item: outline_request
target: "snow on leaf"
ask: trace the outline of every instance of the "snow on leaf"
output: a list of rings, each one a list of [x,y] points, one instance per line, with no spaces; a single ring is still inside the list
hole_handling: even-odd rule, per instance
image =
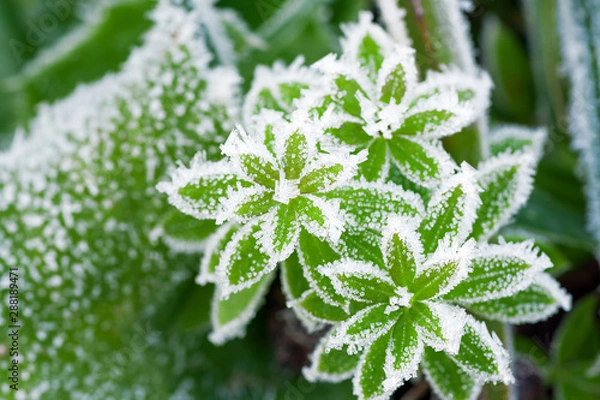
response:
[[[314,69],[310,69],[302,65],[304,61],[300,56],[287,67],[278,61],[270,68],[263,66],[258,66],[255,72],[251,87],[244,100],[243,113],[243,121],[246,126],[251,127],[259,120],[258,115],[263,116],[265,109],[283,112],[287,116],[295,109],[294,100],[299,99],[303,91],[317,85],[319,81],[319,75]]]
[[[417,82],[417,71],[414,56],[414,50],[406,47],[399,47],[393,52],[391,56],[386,57],[378,77],[377,87],[380,94],[380,101],[398,105],[402,104],[405,98],[411,98]]]
[[[222,253],[219,263],[216,269],[218,278],[221,285],[221,294],[225,299],[231,294],[251,286],[265,275],[272,271],[276,266],[276,261],[271,258],[268,254],[264,252],[258,240],[257,235],[261,230],[263,222],[257,220],[242,227],[234,234]]]
[[[428,188],[434,187],[447,176],[451,174],[456,168],[455,164],[448,154],[439,143],[432,143],[416,138],[412,138],[402,135],[398,135],[388,141],[389,154],[392,156],[392,160],[401,172],[410,180]]]
[[[308,153],[307,144],[307,140],[305,136],[299,132],[294,132],[286,139],[283,160],[283,168],[287,179],[292,180],[300,178],[305,167]]]
[[[386,373],[386,380],[383,386],[392,390],[402,385],[402,383],[416,376],[419,363],[423,356],[424,347],[423,343],[419,338],[418,333],[413,324],[401,317],[393,327],[389,345],[386,351],[386,361],[385,365]]]
[[[484,301],[467,305],[470,311],[485,318],[513,324],[534,323],[544,320],[554,314],[561,308],[566,311],[569,311],[571,307],[571,296],[548,274],[543,273],[537,275],[534,279],[533,283],[525,289],[518,292],[510,296],[497,299]]]
[[[458,307],[447,304],[428,301],[420,301],[414,303],[409,310],[409,314],[411,319],[416,325],[420,335],[427,345],[432,347],[437,350],[443,350],[451,354],[455,354],[459,350],[460,341],[467,316],[464,310]]]
[[[444,295],[463,282],[470,271],[470,263],[474,245],[474,241],[470,241],[454,252],[453,249],[442,251],[438,251],[431,256],[418,271],[416,278],[410,283],[408,287],[414,294],[414,300],[425,300]]]
[[[173,208],[165,217],[157,227],[151,233],[151,238],[159,238],[169,246],[174,251],[184,253],[197,253],[203,250],[208,239],[217,229],[214,221],[208,220],[199,220],[183,213]]]
[[[361,182],[354,182],[350,185],[341,187],[326,194],[327,198],[338,198],[342,200],[340,206],[345,213],[347,222],[350,226],[361,227],[370,227],[376,229],[380,229],[385,226],[390,215],[404,214],[407,215],[417,215],[423,211],[423,207],[422,202],[419,196],[411,192],[406,191],[393,184],[385,184]]]
[[[326,350],[326,344],[328,340],[328,334],[319,341],[319,342],[314,350],[309,357],[310,359],[310,367],[304,367],[302,371],[305,378],[311,382],[319,381],[332,382],[340,382],[350,378],[354,373],[360,359],[360,353],[348,354],[345,347],[341,349],[332,349]]]
[[[263,300],[264,296],[275,276],[274,272],[262,276],[258,281],[251,285],[224,298],[218,284],[213,299],[211,309],[212,332],[208,335],[211,342],[217,345],[221,345],[227,341],[244,335],[246,326],[255,315]]]
[[[391,332],[388,332],[378,337],[363,353],[358,364],[356,372],[353,379],[353,393],[361,400],[383,400],[389,398],[395,388],[386,388],[385,384],[386,378],[386,355],[390,340]]]
[[[426,215],[419,229],[422,239],[425,254],[433,253],[437,248],[440,242],[444,241],[450,247],[462,244],[470,234],[476,215],[476,211],[480,204],[480,199],[478,193],[479,189],[476,183],[475,170],[467,164],[463,163],[459,172],[445,181],[433,194],[427,207]]]
[[[318,271],[330,278],[335,289],[343,297],[362,302],[368,302],[387,303],[391,297],[396,296],[396,288],[394,283],[386,272],[371,264],[347,259],[343,259],[320,267]]]
[[[371,22],[373,18],[372,13],[366,12],[360,12],[358,23],[346,25],[342,27],[344,37],[341,41],[342,49],[345,57],[357,63],[366,70],[369,77],[375,82],[378,73],[384,61],[385,56],[393,49],[394,43],[387,33],[379,26]]]
[[[443,399],[462,400],[476,400],[480,394],[484,381],[464,371],[455,361],[442,351],[437,352],[431,348],[426,348],[423,363],[423,369],[428,382],[431,386],[434,392]]]
[[[279,205],[274,212],[266,216],[263,229],[260,233],[260,243],[269,255],[277,260],[284,260],[290,256],[298,239],[300,227],[296,217],[295,209],[286,205]]]
[[[508,152],[513,153],[521,152],[530,154],[535,158],[536,162],[541,158],[543,150],[543,146],[547,136],[547,131],[543,128],[539,128],[533,129],[525,127],[513,125],[504,125],[495,128],[489,132],[490,153],[495,156]]]
[[[598,40],[600,33],[600,23],[598,19],[600,7],[597,1],[565,0],[557,3],[557,17],[559,29],[562,58],[564,63],[564,70],[570,80],[569,119],[569,130],[573,136],[572,147],[580,153],[580,163],[586,184],[587,210],[589,231],[593,234],[597,248],[600,241],[600,169],[598,153],[600,153],[600,70]]]
[[[383,250],[387,267],[389,268],[389,273],[394,282],[398,285],[404,287],[408,287],[412,284],[417,272],[423,261],[423,249],[420,240],[420,235],[416,232],[419,222],[418,218],[404,217],[394,217],[390,219],[383,233]]]
[[[526,202],[533,188],[533,176],[535,172],[535,160],[532,154],[519,152],[513,154],[505,153],[487,160],[480,165],[477,172],[477,182],[481,189],[480,196],[482,203],[477,212],[477,218],[473,226],[472,237],[478,240],[485,241],[507,223]]]
[[[408,34],[405,22],[406,12],[405,8],[400,8],[396,0],[378,0],[377,5],[380,10],[380,14],[387,31],[395,42],[402,45],[411,46],[411,40]]]
[[[373,229],[365,228],[358,228],[354,229],[346,229],[342,234],[334,249],[343,257],[365,262],[375,265],[381,269],[385,268],[384,258],[381,247],[381,233]]]
[[[165,181],[156,186],[158,190],[168,195],[170,203],[183,212],[199,219],[216,219],[217,214],[222,210],[222,204],[227,195],[228,191],[236,188],[245,183],[232,173],[228,163],[222,161],[218,162],[206,162],[203,154],[199,153],[192,161],[189,168],[180,167],[173,173],[171,182]]]
[[[457,285],[446,297],[465,304],[502,298],[513,295],[529,286],[538,274],[552,266],[550,259],[536,248],[531,240],[520,243],[507,243],[484,245],[480,245],[471,261],[471,271],[466,279]]]
[[[339,205],[337,201],[326,201],[320,198],[313,196],[298,197],[295,202],[297,209],[299,221],[307,231],[316,236],[324,239],[332,243],[337,243],[343,230],[343,217],[340,211]]]
[[[340,323],[335,326],[331,336],[327,343],[328,348],[335,348],[339,349],[346,345],[348,346],[348,352],[352,354],[362,350],[366,347],[371,345],[377,338],[388,333],[402,311],[397,307],[392,307],[388,304],[383,303],[368,306],[353,315],[348,319]]]
[[[485,324],[470,317],[464,327],[464,333],[461,340],[459,349],[457,354],[451,355],[454,361],[471,374],[477,378],[485,379],[487,381],[501,382],[507,384],[514,383],[514,378],[510,370],[509,359],[509,353],[502,345],[502,343],[494,333],[490,334]]]
[[[345,309],[339,306],[326,303],[315,291],[310,290],[305,292],[301,298],[296,301],[292,301],[288,303],[300,317],[305,324],[309,331],[313,331],[315,327],[319,327],[325,324],[330,324],[340,322],[349,318],[350,316],[349,312]]]
[[[209,239],[206,244],[203,256],[200,265],[200,272],[196,279],[196,283],[203,285],[209,282],[216,282],[216,268],[220,261],[221,254],[225,249],[227,244],[238,229],[237,224],[229,223],[221,226]]]

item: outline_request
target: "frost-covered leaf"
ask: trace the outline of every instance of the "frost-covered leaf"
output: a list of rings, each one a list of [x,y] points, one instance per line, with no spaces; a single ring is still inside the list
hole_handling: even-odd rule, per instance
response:
[[[489,135],[489,139],[490,151],[493,156],[497,156],[507,152],[513,153],[520,152],[532,154],[537,161],[542,155],[543,147],[547,134],[546,130],[542,128],[532,129],[520,126],[507,125],[494,128]]]
[[[309,381],[313,382],[318,380],[330,382],[338,382],[351,378],[359,362],[361,353],[349,354],[345,348],[339,349],[326,349],[326,344],[329,336],[325,336],[320,340],[315,349],[310,356],[311,363],[310,367],[306,367],[302,369],[303,374]]]
[[[300,262],[297,252],[294,253],[284,261],[280,263],[281,267],[280,277],[283,291],[285,296],[288,301],[299,299],[304,293],[310,289],[310,286],[303,274],[303,267]]]
[[[233,172],[228,164],[224,162],[207,162],[201,153],[192,160],[189,168],[180,167],[172,176],[172,182],[162,182],[157,186],[158,190],[168,195],[170,203],[183,212],[199,219],[216,219],[223,207],[223,203],[229,191],[237,189],[240,185],[244,185],[244,181],[238,178]]]
[[[298,254],[301,263],[304,267],[304,275],[312,287],[327,303],[339,306],[344,305],[348,302],[336,292],[329,278],[323,276],[317,269],[321,266],[338,260],[342,257],[332,248],[330,244],[309,233],[305,230],[301,230],[299,239]]]
[[[359,21],[357,24],[347,25],[343,27],[345,37],[341,42],[343,51],[345,56],[354,61],[366,69],[370,78],[375,81],[380,68],[384,62],[385,56],[392,50],[394,43],[384,30],[377,25],[372,23],[372,14],[363,11],[359,16]]]
[[[10,149],[0,154],[0,218],[0,263],[2,271],[17,267],[28,294],[20,309],[27,323],[22,325],[20,345],[27,349],[28,359],[20,371],[24,379],[18,394],[24,398],[64,398],[66,393],[93,399],[151,397],[169,398],[179,390],[187,395],[199,389],[188,366],[198,353],[198,342],[163,326],[164,315],[172,315],[168,326],[180,325],[174,304],[191,283],[198,268],[198,257],[177,253],[153,235],[157,224],[171,210],[165,196],[158,195],[154,187],[178,161],[188,164],[199,148],[205,151],[207,160],[217,161],[219,145],[237,117],[239,77],[233,68],[210,68],[211,56],[197,34],[196,22],[190,13],[164,0],[152,14],[154,24],[140,45],[118,71],[88,85],[84,85],[56,104],[40,106],[38,113],[17,136]],[[0,360],[3,369],[8,368],[8,357]],[[203,198],[213,207],[218,199]],[[0,339],[0,348],[7,344],[7,337]],[[224,174],[224,168],[212,171]],[[1,314],[2,326],[7,315]]]
[[[391,308],[389,304],[376,304],[367,307],[361,310],[340,324],[336,325],[327,344],[328,348],[340,348],[347,344],[349,353],[354,353],[361,350],[370,345],[379,337],[388,333],[398,317],[402,312],[396,307]]]
[[[339,241],[335,247],[336,251],[343,257],[359,261],[370,263],[384,269],[385,265],[381,247],[381,233],[373,229],[367,228],[346,229],[342,234]]]
[[[461,171],[445,181],[433,194],[427,207],[427,211],[419,230],[421,234],[424,251],[428,254],[435,252],[441,240],[445,241],[449,246],[462,244],[471,232],[472,226],[476,216],[476,211],[480,204],[480,200],[475,179],[475,171],[466,163],[461,166]]]
[[[481,205],[477,210],[477,218],[473,226],[472,237],[482,241],[488,239],[507,223],[526,202],[533,188],[533,180],[535,161],[533,154],[517,152],[512,154],[505,153],[487,160],[480,165],[477,172],[477,182],[481,189],[480,195]]]
[[[513,324],[534,323],[544,320],[554,314],[561,308],[566,311],[569,311],[571,307],[571,296],[550,276],[546,274],[538,274],[531,285],[525,289],[506,297],[469,304],[468,309],[484,318]]]
[[[482,380],[466,372],[451,358],[445,353],[441,351],[437,352],[431,348],[426,348],[424,357],[423,366],[426,377],[434,392],[443,399],[464,400],[475,400],[481,391],[483,384]]]
[[[260,114],[266,109],[282,112],[286,115],[290,113],[295,109],[294,104],[294,100],[301,98],[302,91],[317,84],[319,76],[315,71],[303,66],[303,58],[298,58],[287,67],[277,61],[271,69],[263,66],[258,66],[255,72],[251,87],[244,101],[243,111],[244,125],[251,126],[257,122],[256,116]]]
[[[486,326],[483,322],[477,321],[473,318],[469,317],[464,328],[464,333],[461,339],[460,346],[457,354],[451,356],[455,362],[459,364],[463,369],[477,378],[483,378],[486,380],[498,381],[507,384],[512,383],[514,379],[510,370],[508,351],[503,348],[502,343],[494,333],[490,334]]]
[[[386,378],[386,361],[387,349],[389,346],[391,332],[387,332],[373,341],[372,345],[365,350],[361,357],[355,374],[353,380],[354,394],[360,399],[387,399],[392,393],[395,387],[390,388],[385,386]]]
[[[429,143],[417,138],[410,138],[403,135],[397,135],[388,141],[389,151],[392,157],[393,161],[401,172],[409,179],[414,182],[418,182],[423,186],[430,188],[440,182],[442,178],[452,173],[456,167],[454,163],[446,152],[438,145]]]
[[[330,278],[335,289],[342,296],[356,301],[365,302],[385,303],[392,297],[396,296],[396,288],[394,283],[386,272],[369,263],[358,262],[350,259],[343,259],[323,266],[319,268],[319,272]]]
[[[300,317],[305,320],[309,328],[323,324],[329,324],[343,321],[349,318],[350,314],[345,308],[325,302],[315,291],[308,291],[297,301],[290,303],[293,308]]]
[[[211,235],[217,231],[217,227],[214,221],[208,220],[200,220],[184,214],[177,210],[173,209],[168,213],[159,226],[153,233],[167,243],[173,250],[181,252],[197,253],[205,248],[205,244]]]
[[[389,163],[388,151],[386,141],[380,138],[381,139],[375,139],[371,141],[367,148],[368,154],[367,159],[359,165],[359,175],[369,182],[379,181],[388,175]]]
[[[391,219],[383,234],[383,250],[389,273],[393,281],[398,285],[404,287],[408,287],[412,286],[414,279],[423,260],[423,248],[420,240],[420,236],[416,230],[419,220],[415,218],[408,218],[399,217]]]
[[[600,166],[599,162],[600,146],[600,65],[598,61],[600,57],[600,52],[597,41],[600,34],[600,4],[593,0],[568,0],[557,2],[557,16],[561,46],[562,60],[570,82],[569,111],[569,131],[573,136],[572,147],[580,153],[580,163],[586,186],[588,226],[595,239],[597,249],[600,242]]]
[[[262,222],[256,220],[254,223],[246,225],[238,230],[227,244],[221,255],[221,258],[217,267],[217,276],[221,284],[221,295],[225,298],[232,293],[236,292],[249,287],[273,270],[276,266],[276,261],[264,251],[258,240],[257,235],[260,231],[262,227]]]
[[[246,326],[256,313],[261,304],[266,293],[275,275],[274,273],[270,273],[263,276],[257,281],[250,286],[229,295],[225,299],[217,284],[211,307],[211,315],[212,331],[209,336],[211,342],[218,345],[234,338],[243,336],[245,333]]]
[[[375,229],[380,229],[387,224],[387,220],[390,215],[402,214],[407,215],[416,215],[422,212],[423,206],[420,198],[416,194],[406,191],[395,185],[391,184],[363,183],[353,183],[352,185],[339,188],[327,193],[327,198],[336,198],[341,199],[340,207],[346,214],[346,219],[351,226],[362,227],[371,227]]]
[[[383,63],[382,68],[379,74],[377,85],[380,96],[380,100],[385,103],[401,104],[404,98],[411,96],[417,81],[417,72],[414,57],[414,50],[410,48],[400,48],[393,53],[393,55],[386,57]]]
[[[428,302],[415,302],[409,310],[410,319],[415,323],[420,334],[426,344],[437,350],[443,350],[449,353],[453,354],[457,352],[459,347],[460,341],[467,315],[462,308],[442,303]]]
[[[446,294],[458,285],[462,284],[470,271],[469,264],[473,249],[473,242],[468,242],[457,251],[443,252],[439,252],[430,257],[420,270],[415,278],[408,286],[414,295],[414,300],[425,300]]]
[[[466,279],[459,283],[446,297],[465,304],[502,298],[510,296],[528,287],[540,273],[553,266],[548,257],[533,246],[533,241],[518,243],[508,243],[485,245],[480,245],[477,252],[471,261],[471,271]]]
[[[204,284],[208,282],[216,282],[216,269],[220,262],[222,252],[223,252],[233,236],[238,231],[238,226],[234,224],[230,223],[222,226],[213,234],[207,242],[205,247],[204,252],[200,265],[200,272],[195,281],[200,284]]]
[[[385,367],[387,378],[384,386],[396,388],[405,381],[415,376],[417,372],[418,366],[423,356],[424,346],[415,327],[409,319],[404,319],[401,317],[392,329],[392,333],[390,339],[390,343],[387,350]]]

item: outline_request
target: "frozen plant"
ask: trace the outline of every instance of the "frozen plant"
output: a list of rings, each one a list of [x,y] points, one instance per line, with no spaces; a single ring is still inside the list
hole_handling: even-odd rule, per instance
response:
[[[338,295],[361,304],[359,310],[341,322],[331,321],[334,325],[329,334],[323,338],[312,356],[313,364],[304,374],[311,380],[339,381],[353,376],[354,393],[361,399],[386,399],[405,381],[417,375],[419,364],[438,395],[443,398],[460,399],[477,398],[483,383],[488,381],[509,383],[513,380],[509,364],[509,355],[495,334],[489,332],[484,323],[471,315],[511,323],[534,322],[545,318],[561,307],[570,308],[570,298],[544,270],[552,266],[550,260],[529,242],[488,244],[486,237],[500,227],[520,205],[530,189],[532,155],[503,153],[475,171],[466,164],[433,195],[424,214],[416,218],[397,217],[392,219],[381,235],[381,259],[373,258],[371,262],[343,259],[322,266],[318,269],[332,280],[333,288]],[[505,179],[511,170],[515,171],[513,178]],[[476,184],[477,180],[483,188],[480,194]]]
[[[420,185],[431,188],[454,170],[454,166],[449,154],[442,149],[440,139],[458,132],[482,116],[488,105],[491,82],[486,74],[468,74],[453,68],[447,68],[441,72],[430,71],[424,82],[419,82],[414,50],[408,46],[398,44],[379,26],[371,22],[372,16],[368,13],[361,13],[359,23],[345,27],[341,58],[331,54],[313,65],[324,74],[326,84],[306,97],[304,104],[322,124],[324,130],[336,145],[343,144],[368,151],[369,157],[359,167],[360,176],[369,181],[386,180],[392,162],[406,178]]]

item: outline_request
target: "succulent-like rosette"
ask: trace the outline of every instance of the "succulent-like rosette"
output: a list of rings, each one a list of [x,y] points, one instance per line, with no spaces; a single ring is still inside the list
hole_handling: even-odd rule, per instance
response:
[[[391,165],[395,165],[406,178],[420,185],[431,188],[453,171],[455,166],[449,155],[442,149],[440,139],[458,132],[482,116],[487,107],[491,83],[487,75],[482,73],[476,76],[449,68],[441,72],[429,72],[424,82],[419,82],[413,49],[395,43],[383,29],[371,22],[371,14],[362,13],[358,24],[347,26],[342,44],[342,56],[329,55],[313,66],[323,73],[325,84],[321,91],[315,91],[304,100],[304,106],[311,109],[313,114],[336,144],[345,144],[361,150],[368,150],[369,157],[359,167],[360,176],[370,181],[386,180]]]
[[[330,278],[335,294],[362,305],[348,312],[347,316],[331,322],[335,325],[314,352],[312,366],[304,371],[308,379],[340,380],[353,376],[354,393],[361,399],[385,399],[406,380],[415,376],[420,365],[434,388],[444,398],[469,399],[478,394],[482,384],[489,381],[509,383],[512,379],[508,354],[494,333],[490,333],[480,318],[515,323],[539,321],[561,308],[570,308],[570,298],[545,271],[552,266],[549,258],[534,247],[532,242],[508,243],[501,240],[494,244],[487,243],[487,237],[498,229],[522,204],[522,195],[530,190],[529,174],[533,161],[527,154],[506,152],[492,159],[476,171],[466,165],[433,193],[426,210],[420,217],[393,217],[379,238],[381,253],[360,259],[346,258],[323,265],[319,269],[322,274]],[[448,383],[447,376],[453,376],[465,384],[456,385]],[[352,255],[350,248],[345,254]]]

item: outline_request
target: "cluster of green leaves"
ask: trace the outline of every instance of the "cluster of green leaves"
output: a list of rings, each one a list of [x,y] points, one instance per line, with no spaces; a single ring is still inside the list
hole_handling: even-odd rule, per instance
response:
[[[468,399],[478,395],[484,382],[512,382],[508,356],[499,339],[476,317],[510,323],[536,322],[570,305],[570,298],[545,271],[553,263],[530,242],[508,243],[501,239],[488,243],[527,200],[543,134],[510,127],[494,132],[491,149],[493,156],[474,169],[466,163],[459,167],[440,145],[439,138],[458,132],[483,114],[490,85],[485,77],[452,71],[431,74],[419,84],[412,49],[397,43],[365,13],[357,24],[345,27],[341,57],[330,55],[308,68],[295,64],[288,70],[279,66],[257,76],[243,106],[248,132],[238,126],[221,147],[225,159],[210,163],[201,152],[188,167],[180,167],[159,188],[179,210],[201,220],[213,220],[222,227],[208,240],[198,281],[217,285],[212,306],[212,341],[218,344],[242,334],[258,308],[280,262],[281,279],[288,302],[308,329],[334,325],[313,354],[313,364],[304,374],[311,380],[339,381],[353,376],[354,393],[361,399],[386,398],[422,367],[436,392],[443,398]]]

